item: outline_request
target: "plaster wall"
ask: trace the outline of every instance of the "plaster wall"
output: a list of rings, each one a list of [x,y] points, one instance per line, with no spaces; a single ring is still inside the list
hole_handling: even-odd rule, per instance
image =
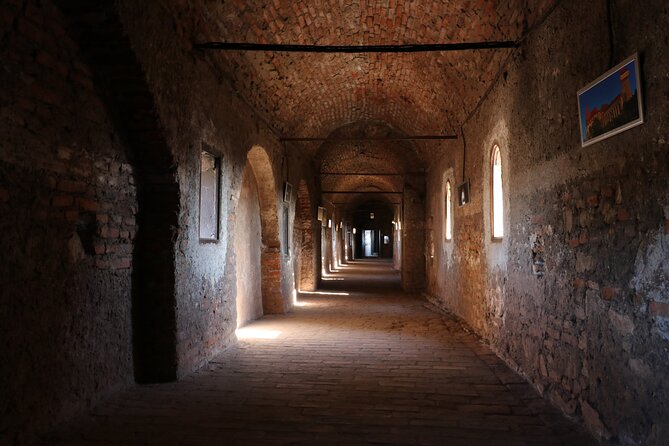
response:
[[[236,283],[236,313],[237,327],[243,326],[248,322],[262,316],[261,262],[260,258],[262,247],[260,212],[256,179],[251,168],[248,165],[244,172],[236,215],[239,229],[235,232],[234,239],[236,254],[236,266],[237,270]]]

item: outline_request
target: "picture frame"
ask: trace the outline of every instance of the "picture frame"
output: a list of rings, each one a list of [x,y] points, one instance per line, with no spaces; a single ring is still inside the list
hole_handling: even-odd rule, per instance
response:
[[[202,149],[200,159],[200,178],[199,201],[199,240],[203,243],[217,242],[219,238],[219,230],[220,194],[219,190],[220,176],[220,158],[207,151]]]
[[[318,206],[318,215],[317,217],[318,221],[323,222],[327,219],[326,218],[327,212],[325,207]]]
[[[615,135],[644,123],[641,83],[641,74],[639,68],[639,56],[636,52],[582,88],[577,92],[581,145],[585,147]]]
[[[292,196],[292,184],[288,182],[284,182],[284,190],[283,201],[286,203],[290,203]]]
[[[458,189],[458,206],[462,206],[470,202],[470,184],[469,179],[459,185],[457,191]]]

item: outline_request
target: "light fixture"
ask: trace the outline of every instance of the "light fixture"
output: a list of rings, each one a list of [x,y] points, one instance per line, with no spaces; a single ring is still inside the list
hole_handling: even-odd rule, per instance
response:
[[[374,219],[375,217],[374,213],[372,212],[370,212],[370,219]]]
[[[352,232],[354,235],[357,233],[357,229],[355,228],[354,229],[353,227]]]

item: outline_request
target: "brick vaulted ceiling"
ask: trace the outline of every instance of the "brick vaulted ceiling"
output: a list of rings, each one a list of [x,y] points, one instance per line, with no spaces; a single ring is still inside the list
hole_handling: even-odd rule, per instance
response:
[[[255,108],[280,135],[290,137],[326,137],[341,129],[370,122],[377,135],[379,127],[385,127],[384,132],[400,135],[455,134],[490,86],[512,49],[495,49],[452,52],[342,54],[226,51],[210,53],[241,95]],[[555,4],[556,0],[433,0],[418,1],[384,0],[220,0],[203,2],[202,19],[205,39],[228,42],[316,45],[383,45],[426,44],[518,40]],[[414,144],[417,154],[426,162],[421,144]],[[305,144],[304,148],[314,150],[318,145]]]

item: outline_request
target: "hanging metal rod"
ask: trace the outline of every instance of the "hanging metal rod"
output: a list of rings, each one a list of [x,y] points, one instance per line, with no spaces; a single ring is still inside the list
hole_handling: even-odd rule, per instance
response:
[[[398,136],[376,137],[358,137],[354,138],[350,137],[285,137],[279,138],[279,141],[284,142],[353,142],[376,141],[403,141],[426,140],[453,140],[458,139],[458,135],[415,135],[413,136]]]
[[[323,176],[402,176],[407,175],[402,173],[380,173],[358,172],[321,172],[320,175]]]
[[[383,191],[321,191],[322,194],[403,194],[403,192],[399,192],[391,191],[387,192]]]
[[[352,203],[350,202],[335,202],[331,204],[344,207],[348,207],[351,206]],[[384,203],[395,205],[400,205],[401,203],[401,201],[395,201],[387,200],[389,201],[383,203],[386,204]],[[376,211],[369,209],[373,212],[378,212]]]
[[[518,45],[516,41],[484,41],[480,42],[445,43],[437,44],[417,44],[395,45],[311,45],[289,44],[267,44],[232,42],[207,42],[194,44],[195,49],[210,50],[239,51],[297,52],[308,53],[402,53],[479,50],[504,49],[514,48]]]

